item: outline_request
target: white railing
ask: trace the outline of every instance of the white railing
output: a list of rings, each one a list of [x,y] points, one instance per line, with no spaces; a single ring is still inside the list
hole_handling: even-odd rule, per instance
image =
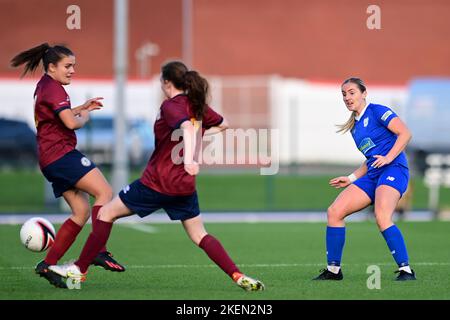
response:
[[[428,205],[430,210],[437,216],[439,213],[439,208],[440,188],[445,187],[450,188],[450,154],[431,154],[427,156],[426,161],[428,167],[425,171],[425,175],[424,180],[426,185],[429,189],[429,194]]]

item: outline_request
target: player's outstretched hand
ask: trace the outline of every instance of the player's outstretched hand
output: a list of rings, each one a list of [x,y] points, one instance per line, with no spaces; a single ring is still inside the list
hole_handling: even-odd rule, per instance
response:
[[[379,168],[390,163],[391,163],[391,161],[388,157],[379,155],[374,155],[374,156],[377,160],[373,162],[371,166],[375,168]]]
[[[96,97],[88,100],[82,105],[82,109],[85,110],[89,111],[98,110],[102,108],[103,106],[102,102],[98,100],[102,100],[104,98],[102,97]]]
[[[346,187],[351,184],[351,183],[350,179],[346,176],[342,176],[331,179],[329,182],[330,186],[331,186],[337,189]]]
[[[195,162],[194,162],[190,164],[184,164],[184,168],[187,173],[192,176],[197,175],[199,172],[199,164]]]

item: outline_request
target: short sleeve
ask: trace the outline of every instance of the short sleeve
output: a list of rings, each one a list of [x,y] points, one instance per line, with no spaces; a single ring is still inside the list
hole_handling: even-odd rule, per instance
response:
[[[203,122],[202,126],[207,129],[211,128],[212,127],[220,125],[223,121],[223,117],[212,109],[211,107],[207,106],[206,107],[203,117]]]
[[[190,117],[186,105],[174,102],[174,101],[167,100],[162,104],[161,109],[161,118],[163,118],[168,125],[170,127],[174,129],[178,129],[183,122],[190,119]]]
[[[62,111],[66,109],[70,109],[71,108],[70,99],[68,95],[62,86],[50,86],[47,89],[46,93],[45,91],[45,101],[55,114],[59,114]]]
[[[392,119],[396,117],[397,117],[397,115],[394,111],[387,107],[382,105],[375,105],[373,109],[373,112],[375,116],[379,123],[385,127],[387,127]]]

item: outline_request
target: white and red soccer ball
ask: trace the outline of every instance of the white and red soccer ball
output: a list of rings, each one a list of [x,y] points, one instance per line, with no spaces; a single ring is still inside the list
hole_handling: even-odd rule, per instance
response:
[[[55,236],[55,230],[53,225],[47,219],[39,217],[35,217],[26,221],[23,225],[20,231],[20,235],[21,241],[26,248],[32,251],[37,252],[41,252],[46,250],[52,246],[54,242]]]

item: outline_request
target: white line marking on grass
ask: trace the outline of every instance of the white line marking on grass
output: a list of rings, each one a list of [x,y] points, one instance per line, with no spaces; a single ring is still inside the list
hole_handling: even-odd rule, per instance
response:
[[[183,264],[169,264],[165,265],[124,265],[129,269],[147,269],[170,268],[207,268],[218,267],[214,264],[191,265]],[[238,264],[239,267],[256,268],[273,268],[296,267],[313,267],[311,266],[319,267],[324,266],[324,263],[294,263],[290,264],[286,263],[282,263],[278,264]],[[342,264],[342,266],[366,266],[370,265],[389,266],[395,266],[395,263],[377,263],[372,262],[368,263],[356,263]],[[419,262],[411,264],[414,266],[450,266],[450,262]],[[0,267],[0,270],[23,270],[34,269],[34,266],[14,266],[10,267]]]
[[[154,233],[158,232],[156,228],[150,225],[144,224],[135,224],[128,223],[124,224],[119,224],[119,226],[128,228],[140,231],[146,233]]]

